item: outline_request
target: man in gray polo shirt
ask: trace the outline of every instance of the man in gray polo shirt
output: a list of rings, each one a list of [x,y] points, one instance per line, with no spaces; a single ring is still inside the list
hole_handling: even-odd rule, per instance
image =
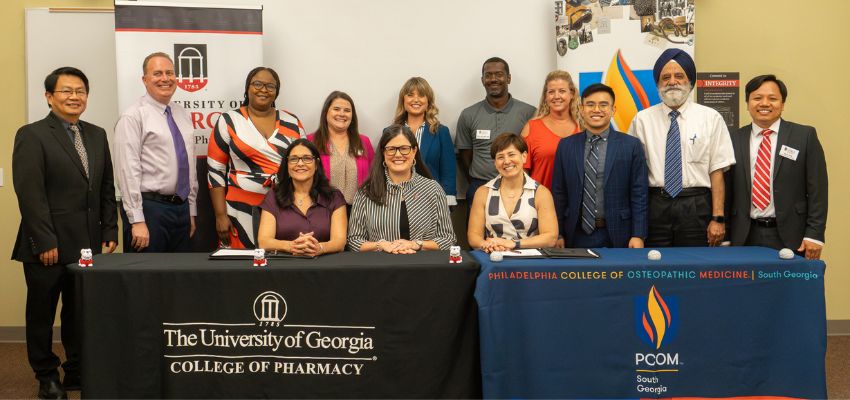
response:
[[[507,62],[499,57],[492,57],[483,63],[481,81],[487,93],[485,99],[463,110],[459,117],[456,132],[456,146],[460,154],[460,160],[469,180],[469,184],[466,194],[467,204],[471,205],[474,194],[479,187],[498,175],[490,154],[491,141],[503,133],[520,133],[527,121],[534,116],[536,108],[519,100],[513,99],[508,90],[511,77]]]

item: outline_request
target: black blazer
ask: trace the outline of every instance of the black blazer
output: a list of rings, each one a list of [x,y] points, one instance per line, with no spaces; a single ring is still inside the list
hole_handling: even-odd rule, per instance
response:
[[[823,242],[827,216],[828,196],[828,179],[824,153],[816,132],[815,128],[781,120],[776,144],[773,173],[773,198],[776,214],[778,232],[785,247],[795,250],[799,247],[804,236]],[[743,245],[747,238],[751,223],[750,216],[752,181],[752,167],[750,163],[750,137],[753,125],[745,125],[736,133],[732,134],[732,142],[737,163],[730,168],[727,177],[730,181],[727,185],[727,203],[730,220],[730,239],[733,245]],[[778,155],[784,145],[799,151],[795,160]]]
[[[79,122],[89,162],[90,178],[86,177],[81,161],[67,132],[60,119],[51,112],[45,119],[21,127],[16,134],[13,153],[13,180],[21,214],[21,220],[12,259],[27,263],[39,263],[38,255],[43,252],[58,247],[59,263],[66,264],[79,260],[81,248],[90,248],[94,254],[100,253],[102,241],[117,241],[117,214],[111,158],[105,130],[84,121]]]

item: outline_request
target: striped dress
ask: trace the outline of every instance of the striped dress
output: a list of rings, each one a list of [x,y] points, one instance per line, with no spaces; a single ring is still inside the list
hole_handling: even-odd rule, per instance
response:
[[[209,140],[208,151],[208,183],[210,188],[226,187],[226,209],[232,225],[230,239],[232,248],[255,248],[255,231],[253,209],[262,202],[271,185],[271,179],[278,171],[285,151],[291,142],[299,138],[305,138],[306,134],[301,122],[295,115],[283,110],[277,110],[277,127],[268,139],[258,131],[250,119],[246,107],[222,113],[215,126]]]
[[[444,192],[440,184],[433,180],[424,177],[414,172],[411,179],[396,185],[387,176],[387,201],[385,205],[378,204],[369,199],[362,190],[355,195],[349,222],[348,246],[351,251],[359,251],[363,243],[381,240],[393,241],[401,238],[399,225],[402,199],[404,200],[408,214],[410,233],[410,240],[434,240],[442,250],[448,250],[456,241]]]

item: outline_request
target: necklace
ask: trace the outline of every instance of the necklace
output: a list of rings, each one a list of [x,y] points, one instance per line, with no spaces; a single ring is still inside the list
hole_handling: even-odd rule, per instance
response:
[[[507,198],[512,199],[516,197],[519,192],[508,193],[507,190],[502,189],[505,191],[503,193]]]
[[[308,195],[299,199],[297,196],[294,196],[296,205],[300,207],[303,206],[305,198],[309,198],[309,195]]]

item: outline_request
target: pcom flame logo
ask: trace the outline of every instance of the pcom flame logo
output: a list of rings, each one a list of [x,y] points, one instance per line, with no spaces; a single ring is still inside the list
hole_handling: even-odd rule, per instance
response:
[[[676,336],[678,329],[678,300],[674,297],[663,298],[661,294],[654,285],[650,289],[647,297],[640,296],[635,299],[635,310],[636,328],[638,335],[643,341],[652,346],[657,350],[665,343],[669,343]]]

